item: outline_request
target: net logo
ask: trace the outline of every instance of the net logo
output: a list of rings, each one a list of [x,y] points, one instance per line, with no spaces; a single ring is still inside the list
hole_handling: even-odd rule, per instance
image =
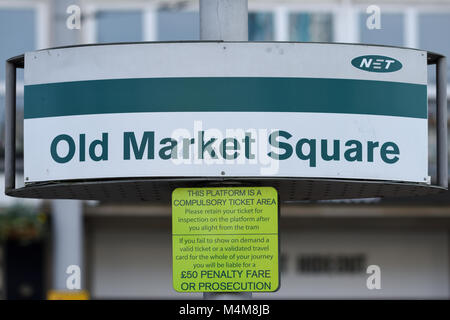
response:
[[[400,70],[402,66],[401,62],[395,59],[386,56],[372,55],[368,55],[364,56],[355,57],[351,62],[352,65],[358,69],[370,72],[394,72]]]

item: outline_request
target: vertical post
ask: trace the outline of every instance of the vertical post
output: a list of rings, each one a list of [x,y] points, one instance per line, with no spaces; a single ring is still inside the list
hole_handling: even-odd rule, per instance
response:
[[[403,28],[405,36],[405,46],[411,48],[418,48],[419,44],[418,39],[418,17],[417,8],[413,7],[410,7],[406,9],[406,13],[404,17],[404,23]]]
[[[339,5],[336,12],[335,17],[337,18],[333,18],[334,41],[336,42],[357,43],[359,38],[359,33],[358,12],[357,10],[350,0],[342,0]]]
[[[248,0],[200,0],[200,36],[201,40],[236,41],[248,41]],[[203,299],[215,300],[236,299],[251,299],[252,292],[234,293],[210,293],[204,292]]]
[[[289,13],[287,7],[283,6],[282,6],[275,8],[275,13],[274,17],[275,21],[275,41],[289,41]]]
[[[79,266],[81,274],[81,289],[85,289],[84,279],[85,272],[83,242],[84,237],[83,218],[83,211],[82,202],[77,200],[52,200],[51,206],[52,220],[52,246],[53,278],[52,289],[66,293],[72,292],[74,293],[78,290],[71,290],[66,286],[66,282],[71,274],[66,274],[67,268],[72,265]],[[51,20],[53,33],[51,46],[75,45],[80,43],[83,26],[81,30],[73,29],[68,29],[66,25],[66,18],[61,19],[61,13],[65,13],[67,9],[70,5],[77,5],[81,6],[82,1],[78,0],[52,0],[50,3],[52,18]],[[95,18],[89,17],[88,22]]]
[[[156,41],[158,40],[157,29],[157,8],[153,6],[147,6],[144,12],[143,19],[144,20],[143,25],[143,33],[144,41]]]
[[[83,262],[83,227],[82,202],[75,200],[53,200],[51,204],[52,210],[52,225],[53,247],[53,290],[69,291],[66,285],[67,278],[70,276],[65,272],[70,265],[75,265],[81,268],[81,290],[83,287],[83,277],[84,273]]]
[[[15,138],[16,134],[16,67],[12,61],[6,61],[5,80],[5,130],[6,128],[5,137],[5,192],[15,188],[15,161],[16,143]]]
[[[200,0],[200,40],[248,41],[248,0]]]
[[[439,186],[446,188],[448,187],[448,157],[447,126],[447,86],[446,63],[446,57],[443,56],[438,59],[436,65],[437,90],[436,94],[437,116],[436,114],[437,122],[437,181]]]

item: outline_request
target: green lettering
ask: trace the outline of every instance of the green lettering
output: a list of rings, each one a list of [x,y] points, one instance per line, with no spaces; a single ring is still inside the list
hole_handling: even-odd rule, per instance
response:
[[[345,143],[345,146],[349,147],[353,145],[355,145],[355,147],[347,149],[344,154],[344,156],[346,160],[351,162],[356,161],[362,161],[362,143],[356,140],[350,140]],[[354,154],[354,155],[351,154],[355,153]]]
[[[123,140],[124,146],[124,160],[130,160],[130,145],[132,145],[134,155],[135,159],[142,160],[145,149],[147,148],[147,159],[154,159],[154,131],[147,131],[143,133],[139,148],[138,146],[134,132],[124,132],[124,136]]]
[[[280,130],[274,132],[269,135],[269,144],[280,149],[282,149],[285,151],[283,154],[279,154],[272,151],[268,153],[268,156],[274,159],[284,160],[290,158],[293,152],[293,149],[291,145],[287,143],[278,141],[278,137],[280,136],[287,139],[289,139],[293,136],[291,134],[285,131]]]
[[[177,141],[171,138],[165,138],[160,141],[161,145],[169,143],[169,145],[161,148],[159,152],[159,157],[164,160],[173,159],[177,159]]]
[[[73,139],[73,138],[66,134],[61,134],[54,138],[51,144],[51,155],[54,161],[58,163],[66,163],[72,159],[75,153],[75,143]],[[57,146],[60,141],[66,141],[69,147],[68,154],[64,157],[60,157],[57,152]]]
[[[336,161],[340,160],[340,141],[338,140],[333,140],[333,151],[332,156],[328,155],[328,141],[322,138],[321,143],[321,156],[323,160],[327,161],[336,160]]]
[[[102,133],[102,140],[97,139],[92,142],[89,147],[89,154],[91,159],[95,161],[108,160],[108,133]],[[95,150],[97,146],[101,146],[101,154],[98,156],[96,155]]]
[[[224,159],[230,160],[235,159],[239,156],[239,152],[237,152],[240,148],[240,146],[238,142],[235,138],[227,138],[223,139],[220,145],[220,150]],[[235,151],[231,154],[227,154],[228,149],[230,151]],[[234,144],[231,146],[232,145],[227,145],[229,142]]]
[[[301,139],[297,142],[296,147],[296,153],[298,157],[302,160],[309,160],[309,166],[312,167],[316,167],[316,140],[314,139]],[[303,147],[305,144],[309,146],[309,153],[304,155],[303,151]]]
[[[386,142],[382,145],[381,150],[381,157],[384,162],[390,164],[396,163],[399,159],[398,155],[400,154],[399,147],[393,142]],[[390,158],[389,159],[388,155],[395,155],[394,157]]]

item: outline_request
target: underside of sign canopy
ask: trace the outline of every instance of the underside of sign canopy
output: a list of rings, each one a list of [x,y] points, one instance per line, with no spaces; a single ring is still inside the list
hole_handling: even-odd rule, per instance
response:
[[[294,201],[340,199],[382,197],[420,196],[442,192],[444,187],[402,183],[394,183],[386,181],[365,181],[326,179],[258,178],[226,178],[222,179],[212,178],[165,178],[159,179],[155,178],[149,179],[79,181],[69,182],[54,182],[46,184],[27,185],[26,187],[10,190],[7,194],[15,197],[55,199],[84,199],[110,201],[144,201],[169,203],[172,191],[178,187],[225,186],[272,186],[278,190],[281,202]]]
[[[171,193],[176,187],[240,185],[245,186],[272,186],[278,189],[281,201],[299,201],[358,198],[385,197],[420,196],[442,192],[448,188],[447,127],[446,60],[443,55],[428,52],[428,65],[436,65],[437,74],[436,85],[437,90],[436,94],[437,166],[436,186],[428,183],[413,183],[393,181],[345,179],[286,177],[235,177],[231,176],[215,177],[151,177],[102,179],[83,179],[26,183],[24,187],[16,188],[16,156],[15,152],[16,146],[16,68],[24,68],[24,55],[8,59],[6,66],[6,128],[5,151],[5,192],[8,196],[27,198],[99,200],[104,201],[136,201],[169,202]]]

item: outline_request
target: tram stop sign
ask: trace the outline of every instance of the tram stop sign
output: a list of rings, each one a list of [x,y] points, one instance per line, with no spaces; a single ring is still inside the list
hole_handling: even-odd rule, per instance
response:
[[[58,48],[36,51],[8,60],[5,92],[6,96],[5,175],[5,193],[14,197],[60,199],[90,199],[108,201],[144,201],[167,203],[174,188],[198,186],[208,183],[276,187],[281,202],[292,201],[411,196],[439,193],[447,189],[447,137],[445,57],[421,50],[383,46],[321,43],[237,42],[217,41],[115,44]],[[15,68],[24,68],[24,128],[23,132],[24,164],[22,185],[16,188],[15,165],[15,72]],[[436,95],[437,185],[433,185],[428,168],[428,64],[437,64]]]
[[[279,271],[278,264],[279,252],[278,229],[278,195],[276,189],[269,187],[217,187],[213,188],[176,188],[172,195],[173,260],[173,285],[175,290],[179,292],[272,292],[277,290],[279,286]]]
[[[272,292],[279,288],[279,259],[278,218],[280,202],[383,197],[418,196],[440,193],[448,189],[446,57],[422,50],[384,46],[326,43],[201,41],[197,42],[175,42],[108,44],[66,47],[29,52],[7,60],[5,74],[5,194],[16,197],[50,199],[79,199],[109,201],[147,201],[153,203],[172,203],[173,235],[173,287],[180,292]],[[16,68],[24,68],[23,181],[16,186]],[[429,171],[428,67],[436,64],[436,173],[433,181]],[[212,185],[216,188],[197,188]]]

